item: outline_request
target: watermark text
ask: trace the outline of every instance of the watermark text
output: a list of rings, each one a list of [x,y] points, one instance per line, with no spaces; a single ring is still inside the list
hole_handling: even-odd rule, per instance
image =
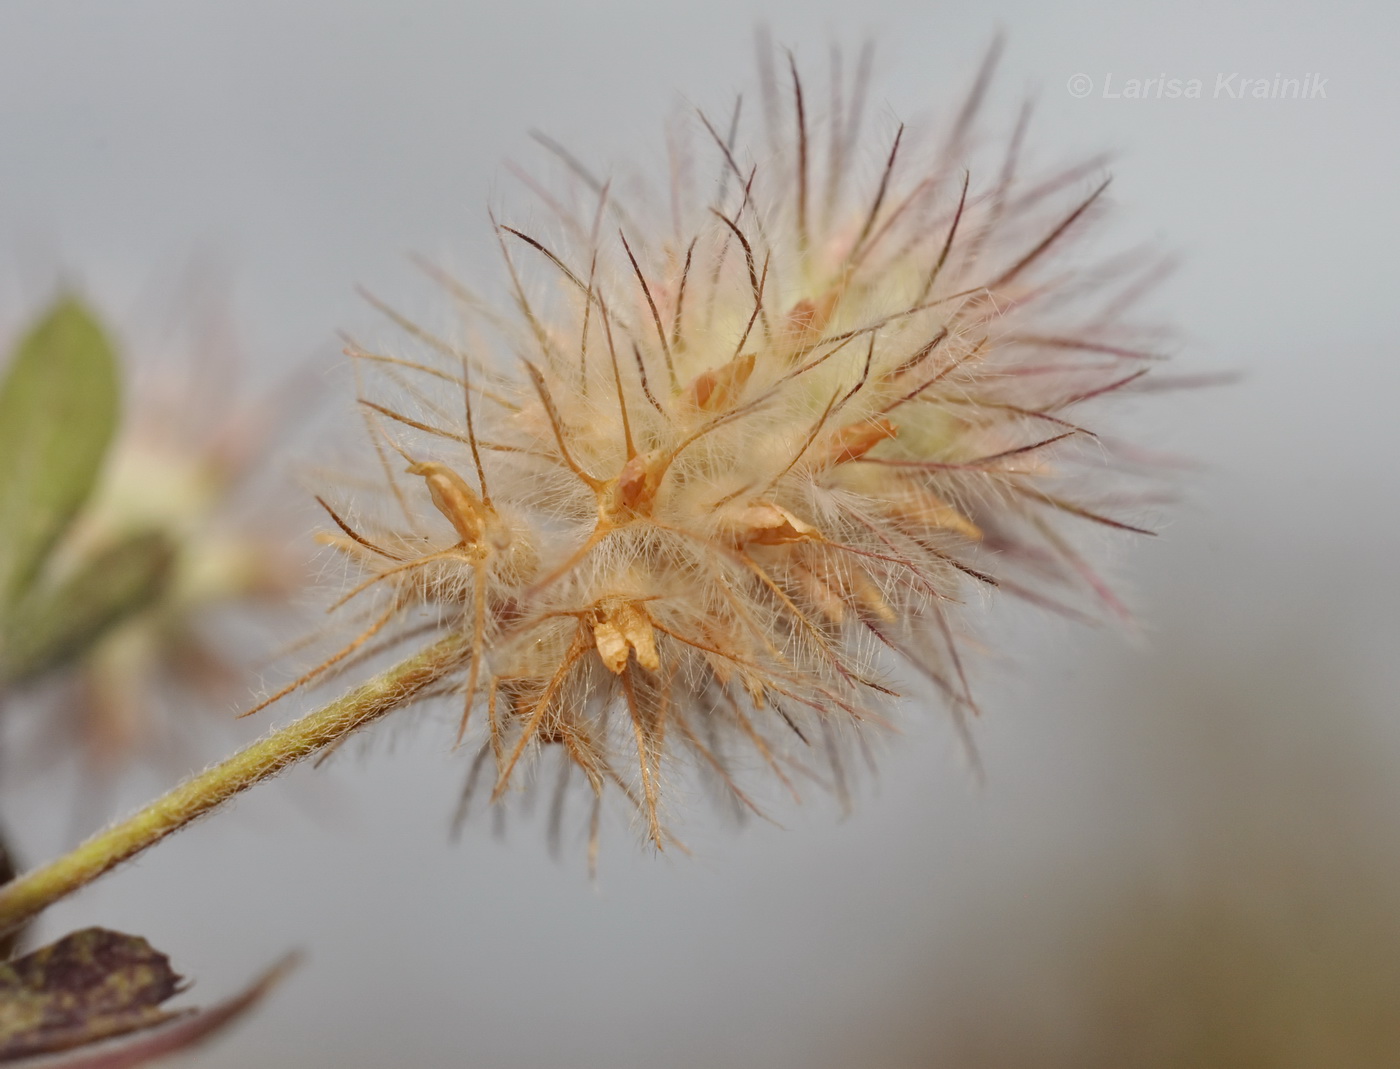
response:
[[[1237,71],[1219,72],[1209,77],[1170,77],[1165,73],[1141,78],[1108,71],[1098,81],[1086,73],[1077,73],[1069,77],[1065,87],[1070,95],[1078,99],[1093,98],[1111,100],[1183,99],[1252,100],[1303,100],[1326,99],[1329,78],[1317,73],[1257,75]]]

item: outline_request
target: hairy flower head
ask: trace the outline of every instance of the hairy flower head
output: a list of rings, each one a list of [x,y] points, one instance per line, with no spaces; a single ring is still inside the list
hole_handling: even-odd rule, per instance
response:
[[[712,775],[733,800],[755,809],[745,773],[765,768],[795,796],[804,780],[845,792],[842,739],[864,723],[881,722],[914,678],[943,692],[959,723],[974,709],[958,647],[961,606],[975,590],[999,587],[1047,605],[1054,585],[1087,587],[1117,605],[1060,528],[1086,522],[1129,528],[1097,504],[1113,488],[1105,444],[1086,423],[1100,399],[1132,387],[1153,360],[1120,320],[1133,286],[1120,263],[1089,270],[1071,256],[1103,191],[1098,160],[1026,182],[1018,170],[1022,127],[988,181],[969,168],[969,136],[990,65],[949,127],[936,137],[874,128],[863,113],[864,79],[834,80],[819,106],[794,65],[764,86],[769,136],[749,142],[739,112],[722,124],[700,113],[672,138],[672,168],[661,204],[625,198],[560,149],[571,178],[557,191],[534,185],[551,217],[543,229],[497,224],[510,306],[495,308],[440,275],[472,325],[470,344],[442,339],[390,312],[421,346],[411,357],[348,349],[374,383],[361,396],[370,438],[382,465],[381,506],[362,480],[323,500],[336,526],[324,535],[360,572],[340,603],[363,607],[359,635],[281,694],[385,645],[441,629],[470,639],[452,688],[477,754],[466,794],[489,777],[494,800],[556,753],[561,785],[581,777],[598,800],[613,792],[629,800],[658,848],[671,842],[662,805],[691,768]]]
[[[189,322],[177,323],[180,345],[165,351],[152,341],[141,345],[125,417],[104,462],[101,477],[56,554],[53,569],[59,579],[93,568],[118,572],[124,547],[156,547],[161,564],[132,595],[138,603],[60,665],[81,693],[62,688],[44,724],[67,731],[84,764],[84,787],[99,804],[110,779],[137,762],[187,757],[202,725],[190,720],[190,706],[214,710],[226,705],[242,673],[223,624],[229,616],[285,615],[305,581],[304,566],[287,548],[286,519],[268,493],[252,488],[254,470],[278,432],[273,405],[249,397],[237,375],[238,354],[227,344],[223,326],[188,312]],[[256,525],[239,520],[245,509],[258,513]]]

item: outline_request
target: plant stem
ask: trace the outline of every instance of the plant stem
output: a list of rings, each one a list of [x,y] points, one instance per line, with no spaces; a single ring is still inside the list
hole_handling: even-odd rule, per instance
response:
[[[93,836],[73,851],[0,887],[0,934],[13,929],[122,862],[134,856],[243,791],[335,743],[406,702],[458,666],[471,647],[470,638],[454,633],[367,681],[326,706],[274,731],[236,754],[189,779],[132,816]]]

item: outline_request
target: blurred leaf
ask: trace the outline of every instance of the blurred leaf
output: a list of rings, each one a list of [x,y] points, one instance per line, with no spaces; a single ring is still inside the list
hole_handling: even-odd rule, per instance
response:
[[[51,550],[91,492],[118,420],[120,373],[108,336],[83,304],[73,297],[62,297],[23,339],[0,386],[0,611],[15,603],[26,590]]]
[[[163,1010],[161,1005],[181,990],[181,978],[170,966],[167,956],[153,949],[145,939],[99,928],[87,928],[0,968],[0,1061],[7,1062],[66,1051],[62,1057],[41,1060],[46,1069],[126,1069],[196,1044],[252,1008],[295,963],[291,956],[276,965],[241,993],[206,1010]],[[141,1034],[115,1043],[105,1041],[136,1032]]]
[[[174,562],[175,548],[167,536],[155,530],[138,533],[96,554],[54,591],[34,592],[13,609],[6,625],[4,646],[0,653],[0,686],[19,683],[78,658],[110,628],[154,602],[165,589]]]
[[[144,939],[98,928],[90,928],[72,934],[48,946],[0,967],[0,1060],[65,1049],[164,1022],[175,1016],[159,1006],[179,991],[181,977],[172,970],[167,957],[152,948]]]
[[[252,1009],[296,963],[295,956],[289,956],[268,970],[240,993],[205,1010],[189,1011],[169,1023],[123,1038],[77,1048],[56,1056],[42,1056],[11,1063],[17,1069],[32,1065],[39,1069],[86,1069],[133,1069],[170,1054],[188,1049],[210,1037]]]
[[[18,874],[19,867],[15,864],[14,855],[9,847],[7,835],[0,828],[0,886],[8,882]],[[27,926],[23,926],[0,935],[0,960],[7,960],[16,948]]]

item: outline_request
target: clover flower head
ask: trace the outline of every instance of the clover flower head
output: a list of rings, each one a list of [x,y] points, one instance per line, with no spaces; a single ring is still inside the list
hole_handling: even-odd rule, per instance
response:
[[[134,365],[125,418],[104,463],[101,478],[58,555],[58,570],[75,570],[83,560],[111,559],[110,570],[120,571],[123,547],[160,560],[135,594],[141,603],[100,635],[72,666],[80,697],[63,696],[58,718],[79,746],[90,787],[112,778],[134,763],[173,757],[186,761],[201,730],[213,721],[191,718],[191,710],[222,713],[240,685],[242,665],[222,624],[231,616],[264,619],[287,614],[306,580],[305,565],[290,548],[288,519],[266,486],[254,487],[254,475],[285,415],[266,399],[253,396],[239,376],[238,356],[209,314],[191,314],[168,349],[143,338]],[[244,521],[245,510],[257,513],[257,523]]]
[[[542,227],[496,224],[509,304],[496,308],[439,273],[470,326],[447,340],[387,309],[419,347],[409,356],[348,347],[365,380],[360,404],[381,475],[322,495],[333,525],[321,538],[351,561],[356,576],[338,604],[363,608],[355,638],[275,697],[389,645],[435,630],[462,635],[462,658],[449,687],[475,759],[464,799],[481,786],[497,801],[555,754],[560,792],[572,780],[627,800],[657,848],[673,843],[668,805],[700,773],[743,808],[761,808],[752,784],[766,774],[795,796],[812,782],[846,794],[849,743],[865,726],[887,722],[901,695],[939,690],[961,731],[975,709],[960,648],[965,603],[980,591],[1001,590],[1077,614],[1054,588],[1087,592],[1119,608],[1064,528],[1085,523],[1136,529],[1101,508],[1119,489],[1110,447],[1089,423],[1104,402],[1135,387],[1155,358],[1122,315],[1140,285],[1120,260],[1095,267],[1076,253],[1104,193],[1097,159],[1027,181],[1021,173],[1022,122],[990,179],[972,166],[970,140],[992,62],[942,133],[878,128],[864,112],[868,56],[849,80],[835,68],[828,94],[813,94],[789,57],[779,77],[765,52],[765,135],[749,141],[739,107],[725,123],[698,112],[674,131],[664,195],[626,197],[555,145],[569,176],[557,189],[529,181],[550,217]]]

